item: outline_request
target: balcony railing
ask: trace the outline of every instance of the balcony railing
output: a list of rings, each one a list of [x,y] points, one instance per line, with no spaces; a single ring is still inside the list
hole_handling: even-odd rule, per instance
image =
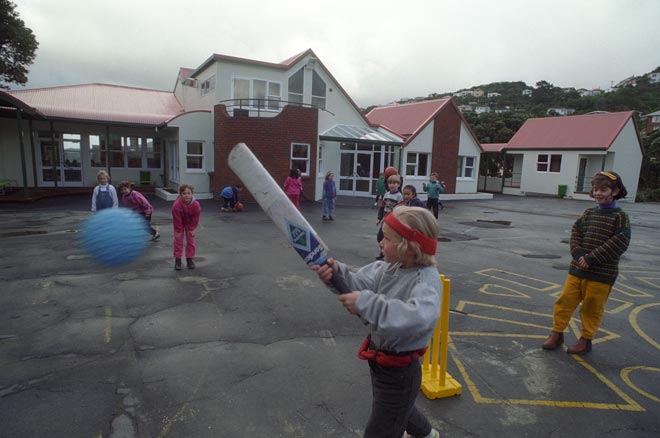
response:
[[[314,108],[328,113],[334,116],[335,114],[324,108],[314,105],[290,101],[285,101],[278,99],[227,99],[219,102],[220,104],[224,104],[227,109],[232,111],[241,110],[252,112],[256,112],[256,116],[260,117],[262,112],[267,113],[280,112],[283,107],[289,105],[310,108]]]

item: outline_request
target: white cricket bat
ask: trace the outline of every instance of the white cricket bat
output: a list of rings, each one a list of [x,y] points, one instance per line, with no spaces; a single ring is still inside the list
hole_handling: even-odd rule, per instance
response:
[[[293,247],[308,265],[322,265],[328,261],[327,247],[304,217],[286,195],[278,184],[244,143],[238,143],[231,150],[228,157],[229,167],[235,172],[263,210],[288,238]],[[333,274],[331,282],[335,289],[341,294],[350,292],[344,280]]]

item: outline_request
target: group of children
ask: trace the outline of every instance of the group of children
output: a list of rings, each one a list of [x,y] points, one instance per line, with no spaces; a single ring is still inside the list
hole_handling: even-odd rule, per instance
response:
[[[185,252],[188,269],[195,269],[194,259],[196,250],[195,239],[195,231],[198,225],[201,214],[201,206],[194,196],[194,186],[186,184],[179,186],[179,194],[171,209],[174,230],[173,253],[175,260],[174,268],[179,271],[182,267],[181,259],[183,252],[183,243],[185,239]],[[131,209],[144,217],[153,240],[157,240],[161,235],[151,224],[153,207],[142,193],[134,189],[134,184],[129,181],[122,181],[117,186],[121,199],[122,206]],[[98,185],[94,188],[91,209],[92,213],[108,208],[119,208],[119,202],[117,191],[109,182],[109,176],[106,171],[102,170],[97,173]]]
[[[421,385],[421,361],[438,320],[442,290],[435,258],[438,232],[437,212],[422,205],[412,186],[405,186],[402,194],[399,190],[401,179],[397,174],[387,179],[388,191],[382,195],[382,210],[379,214],[379,245],[381,252],[379,259],[352,273],[346,265],[330,258],[324,265],[311,267],[323,282],[330,283],[333,276],[339,276],[352,292],[338,295],[339,302],[351,314],[359,317],[370,331],[358,351],[358,357],[369,362],[373,399],[371,413],[365,428],[364,437],[400,437],[437,438],[439,434],[414,404]],[[626,190],[619,175],[613,172],[598,172],[592,179],[591,195],[597,203],[596,207],[587,209],[573,225],[570,240],[571,265],[562,293],[555,303],[552,332],[541,347],[546,350],[555,350],[563,344],[563,334],[574,311],[581,302],[582,333],[576,344],[566,350],[573,355],[591,352],[593,338],[601,323],[607,299],[618,274],[618,262],[630,243],[630,221],[615,201],[626,196]],[[175,267],[181,268],[182,243],[185,236],[188,267],[194,269],[194,232],[199,222],[200,208],[191,186],[181,185],[179,197],[173,206]],[[99,172],[99,187],[95,188],[92,203],[92,211],[118,206],[105,172]],[[153,209],[129,183],[123,182],[119,185],[123,204],[143,214],[148,222]],[[324,183],[324,218],[331,218],[331,204],[325,201],[336,196],[332,172],[328,172]]]

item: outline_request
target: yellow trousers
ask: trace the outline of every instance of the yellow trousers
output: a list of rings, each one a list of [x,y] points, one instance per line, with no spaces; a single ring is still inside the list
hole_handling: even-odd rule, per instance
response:
[[[612,285],[577,277],[569,274],[566,279],[561,295],[556,301],[554,305],[553,331],[559,332],[563,332],[566,328],[574,311],[581,301],[580,316],[582,324],[582,331],[581,336],[586,339],[592,339],[595,335],[600,325],[605,309],[606,302],[612,289]]]

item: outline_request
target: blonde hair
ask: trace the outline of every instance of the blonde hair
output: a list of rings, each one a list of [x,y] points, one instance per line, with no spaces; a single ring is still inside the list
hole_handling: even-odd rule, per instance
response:
[[[394,182],[398,182],[399,184],[401,183],[401,179],[399,175],[391,175],[386,181],[387,184]]]
[[[107,177],[109,181],[110,177],[107,171],[103,170],[99,170],[96,176],[98,182],[99,177],[103,175]]]
[[[439,229],[437,221],[431,213],[426,208],[416,207],[398,206],[391,213],[402,223],[412,229],[416,230],[433,239],[437,239]],[[410,249],[414,254],[410,261],[413,264],[417,266],[432,266],[436,265],[436,260],[434,255],[428,254],[421,252],[418,242],[407,240],[397,233],[401,239],[397,246],[397,254],[401,260],[408,258],[407,254]]]
[[[326,181],[331,175],[333,175],[335,174],[331,171],[327,171],[329,172],[326,172],[325,177]]]

